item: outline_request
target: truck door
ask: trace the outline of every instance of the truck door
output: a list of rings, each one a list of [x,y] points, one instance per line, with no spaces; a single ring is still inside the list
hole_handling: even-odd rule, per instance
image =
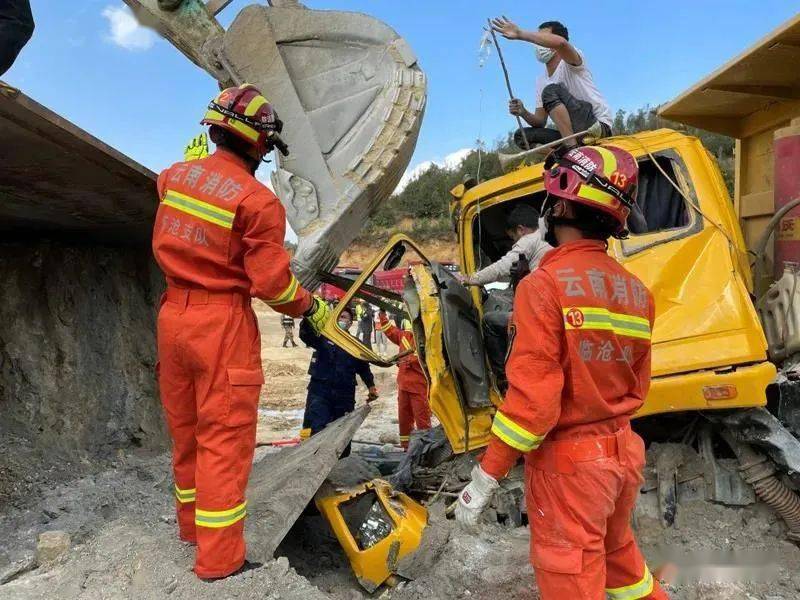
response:
[[[391,347],[385,352],[367,346],[350,332],[344,332],[337,326],[338,314],[354,299],[359,297],[401,319],[400,311],[410,319],[420,361],[428,381],[429,402],[433,413],[442,425],[455,452],[487,445],[495,405],[499,404],[500,396],[492,385],[483,347],[480,318],[469,293],[457,280],[450,269],[426,258],[413,241],[403,235],[396,235],[348,290],[322,333],[354,356],[380,366],[391,366],[406,354],[396,347]],[[392,270],[402,266],[408,269],[401,293],[383,289],[367,282],[376,270]]]

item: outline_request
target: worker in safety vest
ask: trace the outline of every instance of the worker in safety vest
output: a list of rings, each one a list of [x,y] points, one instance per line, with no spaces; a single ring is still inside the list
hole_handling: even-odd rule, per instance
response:
[[[264,380],[261,365],[259,329],[250,298],[258,297],[280,313],[306,318],[316,330],[322,327],[329,312],[327,305],[301,287],[290,270],[289,257],[284,248],[285,212],[275,195],[253,176],[264,156],[276,147],[287,149],[279,135],[282,125],[268,102],[252,84],[224,89],[210,104],[201,123],[210,125],[210,137],[218,147],[212,155],[173,165],[161,173],[156,184],[160,201],[153,233],[153,253],[168,282],[158,316],[158,373],[160,392],[173,445],[173,464],[179,538],[197,545],[194,572],[202,579],[222,578],[247,567],[243,531],[246,508],[245,492],[254,451],[259,393]]]
[[[512,321],[511,346],[507,362],[508,392],[493,421],[492,440],[480,464],[473,469],[472,480],[459,497],[455,516],[463,523],[476,523],[501,480],[521,455],[525,455],[527,512],[530,521],[532,561],[542,600],[583,599],[663,599],[668,597],[648,569],[629,524],[642,481],[645,453],[643,440],[630,429],[630,416],[642,405],[650,384],[651,332],[654,316],[652,296],[643,284],[607,254],[607,238],[626,236],[625,223],[636,196],[638,167],[632,155],[616,147],[579,147],[561,156],[550,156],[545,164],[545,239],[556,248],[545,255],[538,269],[522,280],[516,292]]]
[[[390,320],[382,309],[379,313],[379,330],[384,333],[389,340],[400,347],[400,353],[409,352],[406,356],[400,359],[397,378],[398,394],[398,422],[400,442],[404,449],[408,448],[411,430],[425,430],[431,428],[431,414],[428,399],[428,389],[427,382],[418,358],[410,320],[403,319],[404,329],[399,328]]]

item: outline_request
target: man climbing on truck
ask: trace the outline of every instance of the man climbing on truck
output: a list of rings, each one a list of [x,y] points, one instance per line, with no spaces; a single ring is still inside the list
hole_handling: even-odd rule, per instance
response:
[[[160,202],[153,233],[153,253],[168,282],[157,319],[159,389],[171,437],[178,528],[181,539],[197,545],[194,572],[202,579],[220,579],[247,568],[243,530],[246,508],[245,491],[253,458],[259,396],[263,381],[258,324],[250,303],[252,297],[258,297],[280,313],[306,318],[315,331],[321,328],[330,313],[326,304],[301,287],[289,268],[289,256],[284,248],[285,210],[273,193],[253,177],[264,156],[275,147],[286,147],[278,136],[282,126],[270,104],[253,85],[227,88],[211,101],[201,123],[210,125],[210,136],[218,149],[208,157],[174,164],[159,175],[157,187]]]
[[[526,148],[523,135],[531,145],[548,143],[585,131],[594,138],[611,136],[612,114],[607,102],[597,87],[582,52],[570,43],[568,29],[559,21],[546,21],[539,26],[538,31],[525,31],[504,16],[492,20],[492,28],[509,40],[521,40],[534,44],[537,60],[545,66],[545,72],[538,78],[534,112],[528,111],[520,99],[514,98],[509,103],[509,113],[520,117],[531,126],[515,132],[515,143],[521,148]],[[573,138],[564,141],[563,145],[568,148],[578,145],[582,140]],[[555,123],[557,130],[545,127],[548,117]]]
[[[519,285],[514,300],[511,348],[506,366],[509,388],[493,420],[492,439],[480,464],[473,467],[472,480],[459,497],[455,515],[461,523],[474,524],[511,467],[524,454],[526,466],[526,499],[531,531],[531,557],[542,600],[558,600],[565,598],[666,599],[666,594],[648,570],[629,523],[642,481],[645,457],[643,440],[630,429],[630,418],[643,403],[650,384],[651,347],[650,338],[654,315],[652,296],[646,286],[606,253],[608,237],[626,237],[626,221],[636,197],[638,166],[632,154],[615,147],[579,147],[561,155],[551,155],[545,163],[545,239],[556,246]]]
[[[400,359],[397,378],[398,394],[398,422],[400,442],[404,449],[408,448],[411,431],[416,430],[421,431],[431,428],[431,413],[428,401],[428,389],[427,382],[417,355],[414,337],[411,328],[411,323],[407,318],[402,318],[403,328],[399,328],[395,323],[389,320],[387,315],[382,309],[379,313],[379,330],[383,332],[390,341],[400,347],[400,352],[408,353]]]

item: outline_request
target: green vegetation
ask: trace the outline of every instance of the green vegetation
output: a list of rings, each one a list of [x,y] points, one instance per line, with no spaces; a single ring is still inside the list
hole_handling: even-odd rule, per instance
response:
[[[434,239],[445,241],[456,241],[449,214],[450,190],[462,181],[467,174],[483,181],[502,175],[496,152],[517,152],[510,132],[505,139],[497,140],[490,149],[479,152],[475,150],[465,157],[457,168],[450,170],[434,165],[409,183],[401,193],[394,195],[381,206],[356,241],[365,245],[383,245],[395,231],[403,230],[416,239],[422,241]],[[732,194],[733,182],[733,156],[734,142],[732,138],[685,126],[662,119],[648,106],[633,112],[618,111],[614,123],[614,134],[628,134],[667,127],[680,130],[690,135],[698,137],[718,161],[728,188]]]
[[[730,194],[733,195],[734,175],[734,139],[726,136],[687,126],[664,119],[656,115],[657,108],[652,110],[649,106],[630,113],[621,110],[617,112],[612,129],[616,135],[632,134],[640,131],[669,128],[678,130],[688,135],[699,138],[708,151],[715,156],[722,173]]]

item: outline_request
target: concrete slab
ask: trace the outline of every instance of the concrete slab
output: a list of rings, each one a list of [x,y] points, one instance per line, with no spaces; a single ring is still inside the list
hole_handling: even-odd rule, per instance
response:
[[[248,546],[248,558],[253,561],[264,562],[272,559],[275,550],[316,493],[371,410],[367,404],[331,424],[322,431],[296,447],[284,449],[266,456],[254,464],[247,491],[247,516],[245,533]]]
[[[6,239],[17,237],[30,238],[32,233],[55,233],[66,238],[94,239],[116,243],[144,244],[148,242],[157,205],[154,173],[13,88],[0,84],[0,174],[0,231]]]

